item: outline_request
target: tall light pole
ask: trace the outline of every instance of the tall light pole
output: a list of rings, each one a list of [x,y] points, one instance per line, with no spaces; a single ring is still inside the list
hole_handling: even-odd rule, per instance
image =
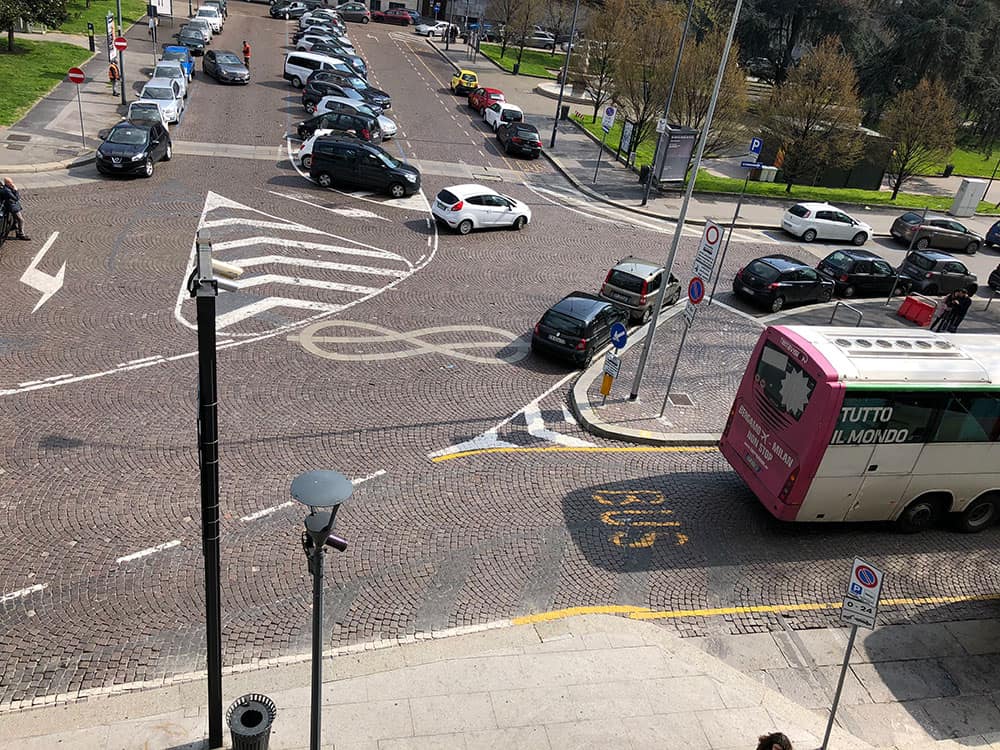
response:
[[[665,105],[663,118],[669,126],[669,114],[677,80],[691,20],[695,0],[689,0],[688,10],[680,41],[668,94]],[[651,166],[645,185],[641,206],[647,205],[656,161],[656,156],[662,147],[663,133],[658,133],[656,148],[654,152],[654,162]]]
[[[576,0],[571,23],[571,27],[568,46],[563,66],[555,116],[550,144],[550,149],[555,146],[558,123],[564,95],[564,90],[568,74],[568,67],[575,40],[575,31],[580,0]]]
[[[696,153],[682,205],[677,219],[671,245],[665,265],[667,278],[669,277],[684,226],[686,215],[709,134],[722,82],[732,45],[743,0],[736,0],[731,23],[723,53],[719,65],[705,121],[703,125]],[[637,398],[643,372],[652,345],[657,323],[664,299],[662,294],[653,308],[653,315],[648,325],[648,329],[639,362],[630,393],[630,401]]]

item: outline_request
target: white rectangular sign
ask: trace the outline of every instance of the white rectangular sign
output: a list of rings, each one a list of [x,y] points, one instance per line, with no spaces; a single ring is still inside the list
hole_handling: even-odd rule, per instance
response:
[[[856,625],[870,629],[874,629],[877,613],[877,607],[873,606],[850,597],[845,597],[842,607],[841,616],[841,621],[852,625]]]
[[[172,0],[152,0],[152,3],[156,8],[158,15],[167,15],[172,16]]]
[[[621,364],[622,361],[620,357],[608,352],[605,358],[603,372],[613,378],[617,378],[620,372]]]
[[[710,280],[722,243],[723,229],[718,223],[706,218],[705,227],[699,245],[693,267],[694,275],[698,276],[706,281]]]
[[[114,47],[113,44],[115,37],[115,25],[113,17],[109,12],[106,17],[106,42],[108,58],[109,63],[114,62],[117,57],[117,52]]]
[[[688,326],[692,325],[696,314],[697,306],[695,305],[689,300],[684,310],[683,315],[686,321]]]
[[[861,559],[855,558],[845,597],[843,601],[841,613],[841,620],[846,623],[870,629],[875,628],[879,600],[884,578],[884,573]]]

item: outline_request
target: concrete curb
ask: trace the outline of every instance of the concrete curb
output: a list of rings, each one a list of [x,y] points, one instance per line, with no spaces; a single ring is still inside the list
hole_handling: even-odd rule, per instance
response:
[[[616,426],[605,422],[590,403],[588,392],[591,384],[603,374],[604,352],[603,350],[575,381],[569,399],[571,409],[583,428],[589,433],[612,440],[649,445],[679,446],[692,447],[717,446],[722,435],[714,433],[667,433]],[[622,351],[626,351],[649,335],[650,324],[646,324],[640,328],[631,336],[627,345]],[[683,307],[677,307],[660,318],[659,325],[680,313]]]
[[[86,154],[58,161],[31,164],[4,166],[0,164],[0,171],[10,174],[17,174],[34,173],[54,171],[86,165],[94,162],[96,157],[92,151],[90,154]]]

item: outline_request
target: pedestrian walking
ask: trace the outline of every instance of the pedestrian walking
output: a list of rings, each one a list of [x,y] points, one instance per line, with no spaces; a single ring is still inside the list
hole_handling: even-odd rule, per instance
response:
[[[24,224],[21,201],[19,192],[14,183],[10,178],[5,178],[0,189],[0,199],[7,214],[13,218],[13,226],[18,240],[30,240],[29,236],[24,233]]]
[[[242,50],[243,54],[244,64],[249,70],[250,65],[252,50],[250,44],[244,39]]]
[[[971,305],[972,301],[971,295],[964,288],[957,291],[957,296],[948,321],[947,331],[951,333],[956,333],[959,327]]]
[[[947,329],[957,301],[958,289],[948,295],[943,302],[943,308],[940,315],[933,321],[930,327],[931,331],[941,332]]]
[[[756,750],[793,750],[792,744],[786,735],[780,732],[776,732],[769,734],[760,736]]]
[[[112,86],[112,92],[113,96],[117,96],[119,92],[118,88],[120,80],[120,72],[116,62],[112,61],[109,65],[108,70],[108,78]]]
[[[148,17],[148,34],[151,39],[155,39],[155,20],[153,16]]]

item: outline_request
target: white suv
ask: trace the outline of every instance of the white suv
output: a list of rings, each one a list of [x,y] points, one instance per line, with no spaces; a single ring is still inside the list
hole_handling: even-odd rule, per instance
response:
[[[784,231],[807,242],[811,242],[817,239],[848,240],[857,246],[864,245],[873,234],[872,226],[855,219],[828,203],[810,203],[798,203],[791,207],[784,213],[781,224]]]
[[[523,121],[523,112],[520,107],[506,102],[496,102],[483,110],[483,117],[486,123],[491,126],[495,132],[500,125]]]

